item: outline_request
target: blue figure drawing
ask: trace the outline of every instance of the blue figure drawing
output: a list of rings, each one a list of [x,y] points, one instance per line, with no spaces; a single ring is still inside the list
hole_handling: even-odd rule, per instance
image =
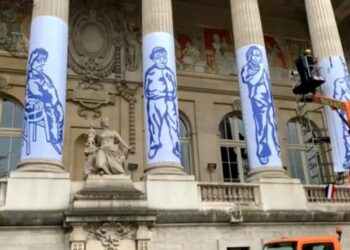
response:
[[[247,85],[249,92],[249,97],[252,109],[255,126],[255,136],[257,148],[257,156],[261,164],[266,165],[269,161],[269,157],[272,154],[268,139],[272,137],[273,145],[278,155],[280,152],[280,146],[277,137],[277,127],[275,121],[275,114],[274,112],[272,95],[269,87],[270,83],[269,75],[266,71],[261,50],[256,46],[251,46],[246,53],[246,62],[241,71],[241,76],[243,83]]]
[[[148,126],[150,145],[148,155],[149,159],[153,159],[157,154],[157,153],[162,147],[162,140],[161,136],[164,129],[168,130],[172,145],[172,153],[179,158],[180,156],[179,131],[177,108],[176,103],[176,79],[174,73],[167,65],[167,51],[162,47],[155,47],[150,54],[150,59],[155,63],[150,67],[148,68],[145,74],[145,96],[147,103],[146,103],[148,118]]]
[[[344,76],[340,77],[335,80],[333,84],[334,86],[333,98],[336,99],[345,101],[350,101],[350,79],[347,67],[345,62],[340,58],[341,62],[344,67]],[[343,121],[342,123],[342,130],[345,149],[345,158],[343,164],[343,168],[346,169],[350,169],[350,142],[349,129],[347,125]],[[344,110],[342,110],[337,112],[341,113],[339,114],[342,116],[346,119],[346,115]]]
[[[48,52],[42,48],[36,48],[30,55],[28,66],[28,71],[27,80],[25,113],[24,134],[23,136],[26,143],[26,154],[31,155],[31,142],[35,142],[37,139],[37,126],[44,128],[46,139],[47,142],[51,144],[58,154],[62,154],[63,133],[64,115],[63,108],[58,96],[57,91],[50,77],[44,73],[44,67],[48,57]]]

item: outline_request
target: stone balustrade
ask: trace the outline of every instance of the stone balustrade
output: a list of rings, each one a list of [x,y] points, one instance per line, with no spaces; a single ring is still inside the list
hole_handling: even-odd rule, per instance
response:
[[[350,202],[350,187],[344,186],[336,186],[336,189],[334,197],[330,199],[327,198],[325,191],[325,186],[323,185],[306,185],[308,186],[304,186],[305,191],[308,202],[313,203],[341,203]]]
[[[236,183],[238,184],[233,183],[227,184],[200,183],[198,184],[200,191],[201,202],[228,202],[237,203],[243,205],[254,205],[258,204],[260,200],[259,195],[259,186],[255,184],[248,184]]]

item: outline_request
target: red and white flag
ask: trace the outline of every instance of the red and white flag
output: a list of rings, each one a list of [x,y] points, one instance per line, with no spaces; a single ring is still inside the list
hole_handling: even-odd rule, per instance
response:
[[[335,185],[331,184],[330,184],[326,186],[325,189],[325,194],[327,198],[327,199],[331,199],[335,197],[335,194],[336,190]]]

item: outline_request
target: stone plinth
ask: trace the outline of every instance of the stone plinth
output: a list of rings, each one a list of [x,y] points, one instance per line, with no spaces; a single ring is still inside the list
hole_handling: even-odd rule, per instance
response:
[[[5,210],[62,210],[68,208],[70,196],[70,181],[68,173],[54,173],[32,172],[22,172],[16,171],[11,173],[7,185],[6,199]]]
[[[84,188],[74,196],[73,208],[78,209],[108,208],[125,207],[146,207],[147,205],[145,194],[143,192],[136,188],[131,179],[130,176],[122,175],[89,175],[86,181],[85,180]]]
[[[148,207],[154,209],[169,209],[173,210],[180,209],[199,209],[199,197],[197,183],[194,179],[194,176],[168,175],[146,175],[145,178]]]
[[[299,179],[275,178],[262,178],[258,180],[260,187],[260,194],[262,206],[263,210],[307,210],[307,201],[305,193],[304,188]]]

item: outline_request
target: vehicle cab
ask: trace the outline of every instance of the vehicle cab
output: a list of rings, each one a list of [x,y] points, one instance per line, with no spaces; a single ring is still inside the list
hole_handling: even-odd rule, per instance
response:
[[[341,250],[340,242],[337,236],[307,236],[303,237],[298,237],[282,238],[278,240],[269,241],[264,245],[263,250]]]

